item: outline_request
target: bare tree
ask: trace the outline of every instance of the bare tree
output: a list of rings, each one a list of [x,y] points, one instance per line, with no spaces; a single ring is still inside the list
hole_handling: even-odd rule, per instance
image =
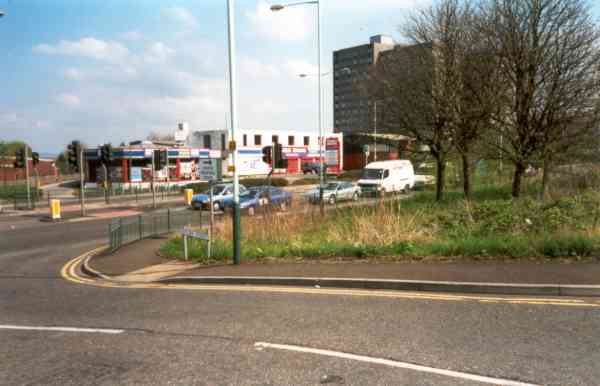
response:
[[[593,23],[586,3],[582,0],[483,0],[477,25],[481,38],[495,57],[505,89],[500,88],[498,102],[501,107],[493,113],[493,127],[506,141],[493,143],[515,166],[512,187],[512,196],[519,197],[521,190],[521,181],[529,162],[540,156],[548,169],[555,154],[576,143],[575,139],[595,128],[596,112],[595,98],[600,90],[594,74],[600,57],[598,51],[599,36],[597,27]]]
[[[480,86],[485,77],[475,75],[474,68],[482,56],[477,54],[472,32],[473,8],[468,0],[442,0],[433,5],[412,13],[401,27],[401,31],[411,45],[397,47],[392,51],[383,53],[374,75],[379,87],[374,87],[372,91],[386,102],[386,126],[415,138],[419,144],[426,146],[436,162],[436,199],[442,199],[445,182],[445,172],[448,155],[457,149],[463,161],[463,179],[465,195],[469,196],[471,190],[469,160],[470,146],[478,137],[482,123],[486,118],[487,110],[478,106],[487,88]]]

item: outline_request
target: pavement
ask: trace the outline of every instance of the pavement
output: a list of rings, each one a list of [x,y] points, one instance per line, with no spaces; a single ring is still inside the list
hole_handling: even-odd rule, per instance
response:
[[[174,262],[159,256],[158,249],[167,239],[147,239],[126,246],[113,253],[102,253],[87,260],[86,267],[91,273],[108,279],[127,282],[152,281],[165,283],[214,284],[242,284],[382,289],[448,292],[512,294],[535,295],[584,295],[600,296],[600,263],[596,261],[572,262],[514,260],[498,261],[405,261],[332,259],[322,260],[305,260],[294,262],[244,262],[240,264],[201,265],[190,262]]]
[[[255,288],[253,292],[207,286],[102,287],[65,280],[60,272],[67,263],[83,253],[106,243],[107,219],[81,223],[18,223],[16,230],[0,230],[0,384],[5,385],[411,385],[477,385],[492,384],[515,385],[597,385],[600,378],[600,342],[597,338],[600,313],[600,299],[492,296],[472,297],[381,291],[340,291],[286,292]]]

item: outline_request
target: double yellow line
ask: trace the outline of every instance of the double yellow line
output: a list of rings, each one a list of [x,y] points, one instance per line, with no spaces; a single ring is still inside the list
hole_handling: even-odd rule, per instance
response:
[[[73,259],[63,266],[60,273],[64,279],[74,283],[110,288],[153,289],[168,289],[191,290],[271,293],[341,296],[369,297],[399,299],[445,301],[474,301],[482,303],[491,303],[539,305],[547,305],[586,308],[600,307],[600,301],[596,300],[571,299],[528,297],[516,297],[444,294],[380,290],[340,289],[332,288],[316,288],[277,286],[271,286],[203,284],[196,285],[192,284],[133,283],[118,282],[86,277],[79,275],[77,268],[90,256],[98,252],[102,248],[98,248]]]

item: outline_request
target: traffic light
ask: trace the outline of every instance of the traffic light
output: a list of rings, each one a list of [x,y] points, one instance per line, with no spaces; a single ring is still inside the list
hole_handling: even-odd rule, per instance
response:
[[[169,150],[161,150],[159,153],[159,161],[160,169],[163,169],[168,163],[168,156],[167,151]]]
[[[264,162],[270,165],[271,165],[272,161],[272,146],[265,146],[267,147],[263,147],[262,151],[263,155],[262,159],[263,161]]]
[[[15,152],[15,158],[14,167],[17,168],[24,168],[26,160],[25,153],[24,149],[18,148]]]
[[[154,170],[157,171],[162,170],[166,165],[167,167],[167,150],[163,150],[157,149],[153,151],[154,163]]]
[[[108,166],[112,163],[112,147],[110,144],[106,144],[101,147],[101,156],[100,154],[101,163]]]
[[[287,165],[288,163],[287,159],[283,158],[282,146],[279,142],[274,144],[273,159],[273,168],[276,169],[287,169]]]
[[[32,162],[33,166],[37,166],[38,165],[40,160],[39,155],[40,154],[36,152],[32,152],[31,156],[32,158]]]
[[[79,170],[79,159],[80,143],[77,141],[72,141],[72,143],[67,146],[67,157],[68,163],[71,169],[77,171]]]

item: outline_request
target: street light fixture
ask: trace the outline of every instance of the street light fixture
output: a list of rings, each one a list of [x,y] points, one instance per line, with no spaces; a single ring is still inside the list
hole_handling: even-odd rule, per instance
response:
[[[321,80],[322,76],[318,76],[318,109],[319,147],[319,161],[320,165],[319,172],[319,188],[320,214],[324,216],[323,186],[324,184],[323,141],[322,107],[322,93]],[[319,0],[313,1],[306,1],[284,4],[277,4],[270,7],[271,11],[280,11],[286,8],[294,6],[313,4],[317,6],[317,42],[318,64],[317,74],[321,74],[321,27],[320,4]]]

